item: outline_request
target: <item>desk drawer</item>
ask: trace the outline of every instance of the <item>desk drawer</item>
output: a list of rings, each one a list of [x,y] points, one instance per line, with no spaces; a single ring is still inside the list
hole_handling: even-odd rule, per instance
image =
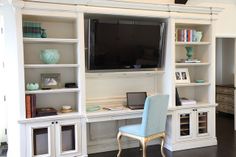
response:
[[[216,90],[217,95],[218,93],[225,94],[234,95],[234,88],[224,87],[218,87],[217,85]]]
[[[216,109],[218,109],[216,110],[222,112],[227,113],[234,114],[234,104],[222,103],[218,103],[218,105]]]

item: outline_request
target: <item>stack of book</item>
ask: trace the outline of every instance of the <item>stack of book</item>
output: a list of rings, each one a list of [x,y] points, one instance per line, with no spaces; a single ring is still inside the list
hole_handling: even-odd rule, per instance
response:
[[[196,40],[195,35],[197,31],[194,29],[183,28],[179,28],[177,29],[176,30],[176,34],[175,32],[176,37],[176,41],[181,42],[196,42]]]
[[[37,38],[41,38],[41,33],[42,31],[41,24],[37,22],[25,21],[23,23],[23,35],[24,37]]]
[[[181,60],[177,61],[177,63],[201,63],[201,61],[197,59],[190,59],[192,60],[186,59],[179,59]]]
[[[194,100],[186,98],[180,98],[181,105],[183,106],[196,105],[196,100]]]
[[[25,102],[26,108],[25,106],[26,110],[26,118],[31,118],[36,117],[36,95],[34,94],[26,94],[25,98]]]

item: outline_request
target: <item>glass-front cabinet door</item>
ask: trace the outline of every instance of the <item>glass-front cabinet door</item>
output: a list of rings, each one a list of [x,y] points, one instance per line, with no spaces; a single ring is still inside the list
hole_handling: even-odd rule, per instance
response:
[[[177,113],[178,119],[177,128],[178,126],[177,136],[178,138],[176,139],[180,139],[182,140],[186,138],[191,138],[193,136],[192,127],[193,127],[192,124],[193,112],[190,110],[186,110],[184,111],[180,111]]]
[[[51,150],[55,149],[53,147],[54,145],[53,124],[49,122],[45,123],[29,124],[27,126],[28,135],[31,135],[26,137],[29,144],[28,146],[27,144],[27,149],[29,149],[28,154],[27,156],[30,157],[54,157],[55,155],[53,151]]]
[[[197,131],[196,129],[197,133],[197,136],[205,136],[209,135],[209,131],[210,127],[209,129],[210,125],[209,127],[210,123],[209,125],[210,112],[211,114],[210,110],[206,109],[199,109],[197,112],[196,119],[197,117],[197,129],[196,127]]]
[[[59,141],[56,141],[57,147],[57,153],[58,157],[68,157],[80,155],[81,151],[80,149],[79,151],[79,146],[82,144],[78,142],[82,140],[78,140],[81,139],[80,124],[78,120],[67,120],[63,121],[60,121],[56,122],[56,136],[58,137],[55,139]]]

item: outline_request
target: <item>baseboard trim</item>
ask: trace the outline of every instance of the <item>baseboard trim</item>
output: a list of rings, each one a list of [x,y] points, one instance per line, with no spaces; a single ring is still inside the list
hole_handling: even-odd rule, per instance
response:
[[[166,144],[165,146],[168,150],[173,151],[177,151],[190,149],[204,147],[217,145],[217,141],[216,138],[211,138],[213,139],[197,140],[189,141],[179,142],[172,145]]]
[[[102,152],[113,151],[118,150],[118,146],[117,142],[110,143],[106,143],[102,142],[104,143],[98,143],[95,145],[88,145],[88,154],[100,153]],[[122,149],[126,149],[131,148],[139,147],[139,145],[138,141],[132,141],[126,142],[128,141],[122,141]],[[160,141],[159,140],[155,140],[150,142],[149,141],[148,145],[155,145],[160,143]]]

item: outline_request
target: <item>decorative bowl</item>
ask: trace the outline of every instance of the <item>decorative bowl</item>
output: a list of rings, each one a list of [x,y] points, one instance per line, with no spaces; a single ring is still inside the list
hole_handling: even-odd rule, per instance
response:
[[[60,55],[57,49],[45,49],[41,51],[40,58],[43,62],[43,63],[48,64],[55,64],[59,62],[60,56]]]
[[[26,89],[31,91],[36,90],[40,89],[39,88],[39,84],[37,83],[27,83],[26,88]]]
[[[196,83],[204,83],[206,81],[204,80],[195,80]]]

